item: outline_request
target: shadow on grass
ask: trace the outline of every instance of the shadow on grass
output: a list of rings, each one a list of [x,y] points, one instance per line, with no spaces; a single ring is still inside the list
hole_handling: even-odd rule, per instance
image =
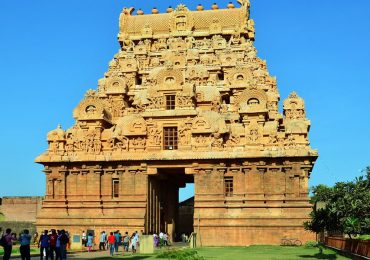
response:
[[[299,255],[300,258],[304,258],[317,259],[337,259],[337,255],[335,254],[324,254],[316,253],[318,254],[310,255]]]
[[[150,256],[134,256],[122,258],[113,258],[109,256],[105,257],[97,257],[92,259],[97,260],[104,260],[121,259],[138,260],[150,258]],[[86,260],[86,258],[73,258],[73,260]]]

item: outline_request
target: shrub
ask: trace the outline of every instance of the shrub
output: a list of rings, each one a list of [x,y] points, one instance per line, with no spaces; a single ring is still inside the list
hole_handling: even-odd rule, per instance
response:
[[[318,246],[318,243],[315,241],[308,241],[305,243],[305,247],[308,248],[313,248]]]
[[[370,234],[366,234],[368,235],[361,235],[357,238],[360,240],[370,240]]]
[[[173,259],[182,260],[201,260],[205,259],[201,256],[199,256],[195,250],[170,250],[168,251],[164,251],[157,255],[157,258]]]

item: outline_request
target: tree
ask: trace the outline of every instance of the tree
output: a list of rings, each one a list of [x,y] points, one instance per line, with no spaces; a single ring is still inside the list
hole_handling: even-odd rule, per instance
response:
[[[324,185],[319,185],[312,188],[313,194],[311,201],[316,205],[321,201],[325,201],[325,206],[321,208],[314,207],[316,208],[310,215],[311,221],[305,222],[304,225],[305,229],[318,233],[325,230],[330,231],[340,231],[343,233],[348,234],[351,239],[353,235],[370,233],[370,167],[367,166],[365,175],[357,178],[353,181],[347,182],[338,182],[331,188]]]

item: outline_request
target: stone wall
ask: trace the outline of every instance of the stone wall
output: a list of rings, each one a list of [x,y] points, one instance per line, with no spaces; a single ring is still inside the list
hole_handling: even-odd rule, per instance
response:
[[[3,197],[1,200],[0,211],[3,215],[3,220],[5,221],[20,222],[18,221],[27,222],[32,222],[32,223],[36,222],[36,216],[41,208],[42,202],[42,197]]]
[[[24,229],[28,229],[29,230],[31,235],[32,235],[36,232],[36,228],[34,224],[34,223],[29,222],[11,221],[0,221],[0,234],[2,234],[8,228],[10,228],[12,231],[13,232],[17,234],[17,237]]]

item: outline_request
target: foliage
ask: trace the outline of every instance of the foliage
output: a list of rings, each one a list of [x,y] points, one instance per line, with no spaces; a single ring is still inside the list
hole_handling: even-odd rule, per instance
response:
[[[333,193],[331,188],[325,185],[321,184],[318,185],[311,188],[313,195],[311,198],[311,202],[313,203],[323,201],[328,201],[332,194]]]
[[[307,241],[304,246],[307,248],[312,248],[317,247],[318,243],[319,242],[313,241]]]
[[[362,240],[370,240],[370,234],[365,234],[367,235],[361,235],[357,237],[357,239]]]
[[[325,230],[330,231],[340,231],[350,236],[358,234],[365,234],[370,233],[370,167],[367,167],[365,176],[360,176],[353,181],[336,183],[334,187],[330,188],[324,185],[318,185],[312,189],[313,193],[312,202],[317,203],[321,201],[325,201],[325,205],[323,208],[314,210],[310,215],[311,217],[311,221],[305,222],[304,225],[305,229],[313,231],[317,233]]]
[[[205,259],[203,257],[198,255],[197,251],[193,250],[167,250],[169,251],[164,251],[157,255],[157,258],[173,259],[184,260],[201,260]]]
[[[324,246],[323,244],[315,241],[307,241],[305,244],[305,248],[318,248],[319,250],[319,255],[322,255],[325,247]]]

